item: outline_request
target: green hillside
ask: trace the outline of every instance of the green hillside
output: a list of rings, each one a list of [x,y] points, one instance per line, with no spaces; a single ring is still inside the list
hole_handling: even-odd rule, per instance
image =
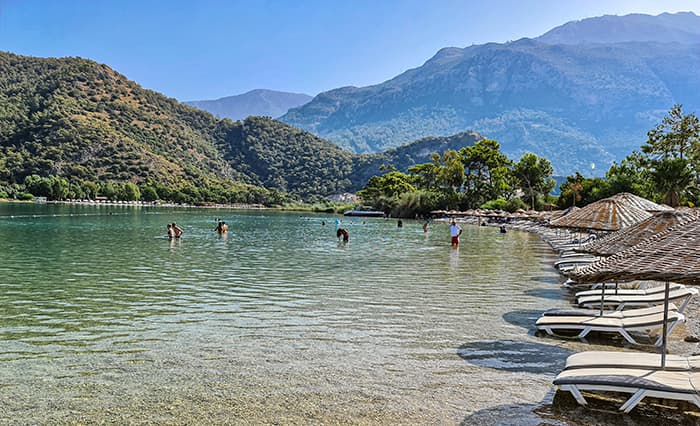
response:
[[[382,166],[392,165],[401,170],[428,160],[430,153],[472,144],[482,137],[475,133],[461,133],[452,137],[428,138],[378,154],[364,155],[354,154],[310,133],[269,118],[250,117],[243,121],[221,119],[144,88],[105,65],[79,58],[41,59],[0,52],[0,192],[10,192],[25,183],[39,196],[45,191],[55,198],[83,198],[120,192],[111,187],[129,182],[154,197],[179,201],[259,202],[272,203],[283,201],[286,194],[307,200],[342,192],[359,190],[370,177],[381,172]],[[49,190],[63,181],[62,188]]]

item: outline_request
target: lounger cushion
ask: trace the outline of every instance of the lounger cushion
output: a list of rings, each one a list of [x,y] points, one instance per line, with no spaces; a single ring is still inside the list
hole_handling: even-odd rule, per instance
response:
[[[662,326],[664,317],[662,313],[626,318],[607,317],[605,316],[588,317],[582,316],[544,316],[539,318],[535,324],[539,327],[570,328],[580,328],[588,326],[595,327],[626,328],[650,328]],[[669,311],[668,319],[670,322],[682,320],[684,319],[683,315],[676,312]]]
[[[644,295],[623,295],[605,294],[605,303],[609,305],[626,303],[627,304],[633,303],[654,304],[660,304],[664,302],[665,296],[665,292],[663,292]],[[682,289],[672,290],[669,294],[669,300],[675,300],[691,296],[697,294],[697,290],[689,288],[680,288]],[[600,303],[601,297],[599,296],[587,296],[578,298],[578,302],[579,306],[595,303]]]
[[[591,386],[609,386],[617,388],[624,392],[634,392],[638,389],[643,389],[679,393],[698,393],[692,383],[700,379],[700,373],[685,371],[674,371],[639,369],[593,368],[582,368],[562,371],[554,380],[554,385],[580,385],[584,390],[586,385]]]
[[[663,305],[652,306],[654,307],[633,309],[621,311],[604,311],[604,316],[619,318],[648,315],[656,313],[663,312]],[[591,317],[600,315],[600,310],[596,309],[576,308],[562,308],[558,309],[551,309],[543,313],[544,316],[587,316]],[[678,307],[672,303],[669,306],[669,311],[678,311]]]
[[[648,353],[634,352],[606,351],[586,351],[571,355],[567,358],[565,370],[585,368],[648,369],[653,370],[661,368],[661,355]],[[689,357],[674,355],[666,355],[666,370],[678,370],[687,371],[691,369],[691,366]]]

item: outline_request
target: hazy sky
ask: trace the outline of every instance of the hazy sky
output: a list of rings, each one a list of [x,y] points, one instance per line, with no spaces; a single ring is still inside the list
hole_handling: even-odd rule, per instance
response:
[[[153,1],[149,0],[0,0],[0,50],[32,56],[79,56],[105,63],[144,86],[180,100],[212,99],[244,92],[258,87],[312,94],[342,86],[376,84],[423,63],[443,47],[499,42],[537,36],[567,21],[606,14],[649,13],[692,11],[700,15],[700,0],[490,0],[344,0]]]

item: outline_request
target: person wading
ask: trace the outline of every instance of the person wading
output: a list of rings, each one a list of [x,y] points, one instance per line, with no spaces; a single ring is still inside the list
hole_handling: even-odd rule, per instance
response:
[[[459,236],[460,236],[462,232],[462,228],[456,224],[455,220],[453,219],[450,225],[451,242],[451,246],[454,247],[458,247],[459,243]]]

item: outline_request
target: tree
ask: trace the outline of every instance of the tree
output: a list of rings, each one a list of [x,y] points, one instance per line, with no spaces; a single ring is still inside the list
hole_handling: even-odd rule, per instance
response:
[[[462,148],[460,152],[465,169],[464,190],[472,206],[478,206],[489,200],[493,200],[503,196],[511,189],[509,182],[511,175],[509,167],[513,164],[500,150],[500,145],[497,141],[489,139],[482,139],[471,146]]]
[[[690,190],[691,183],[698,181],[700,173],[698,162],[700,158],[700,122],[694,114],[684,115],[680,104],[674,106],[658,125],[648,133],[648,140],[641,148],[646,157],[644,158],[656,190],[660,193],[663,202],[673,207],[680,205],[683,193]]]
[[[393,171],[380,176],[375,176],[371,177],[363,189],[358,191],[358,195],[364,200],[370,201],[375,200],[381,197],[390,197],[397,198],[403,193],[417,190],[412,182],[414,178],[401,172]]]
[[[137,201],[141,198],[141,193],[137,185],[131,182],[128,182],[123,185],[122,193],[123,199],[127,201]]]
[[[567,181],[561,185],[561,194],[558,203],[561,208],[566,208],[578,205],[583,206],[610,196],[616,193],[611,191],[609,182],[599,177],[591,178],[584,178],[578,171],[575,175],[567,177]]]
[[[610,195],[625,192],[632,193],[645,198],[654,199],[654,187],[651,181],[650,174],[645,164],[645,160],[643,156],[640,152],[635,151],[619,163],[614,162],[606,173],[606,179],[609,189]]]
[[[148,201],[154,201],[158,200],[158,194],[156,190],[153,186],[147,185],[142,188],[141,192],[141,196],[143,200]]]
[[[535,209],[535,202],[538,196],[545,197],[554,188],[555,182],[551,177],[553,170],[550,162],[545,158],[541,158],[532,153],[526,153],[521,158],[514,166],[513,170],[513,174],[520,188],[529,200],[531,209]]]

